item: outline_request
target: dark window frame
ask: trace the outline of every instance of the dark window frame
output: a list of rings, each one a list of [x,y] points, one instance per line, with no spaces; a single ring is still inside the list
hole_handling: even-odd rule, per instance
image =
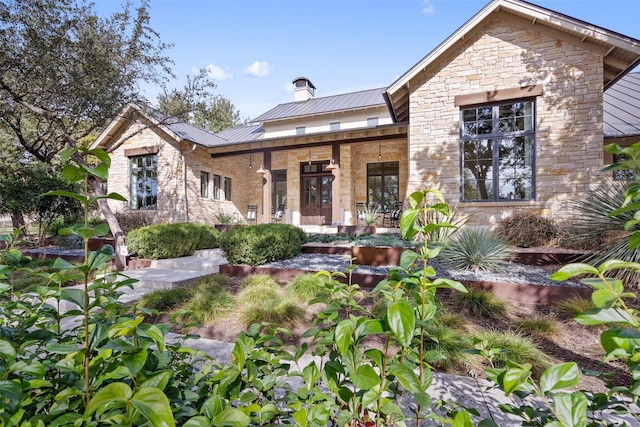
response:
[[[210,191],[210,187],[209,172],[204,171],[200,171],[200,196],[203,198],[209,198]]]
[[[213,176],[213,197],[216,201],[221,199],[221,175],[215,174]]]
[[[158,210],[158,202],[157,153],[142,155],[129,157],[130,172],[129,176],[130,194],[129,208],[132,210]],[[150,189],[150,192],[146,191],[144,195],[139,196],[134,188],[144,185],[146,189]],[[140,172],[143,177],[134,181],[134,177]],[[148,165],[150,159],[151,166]],[[138,163],[142,164],[139,167]]]
[[[394,210],[399,202],[400,188],[400,182],[399,178],[400,167],[398,161],[393,161],[391,162],[375,162],[367,164],[367,179],[366,183],[367,201],[367,205],[371,207],[377,207],[380,212]],[[371,179],[374,177],[380,177],[382,194],[379,198],[383,203],[374,203],[371,199]],[[395,177],[396,188],[397,194],[386,194],[390,189],[391,186],[384,183],[393,177]],[[372,169],[380,167],[380,173],[377,173]]]
[[[536,154],[536,97],[529,97],[488,104],[463,106],[460,107],[460,178],[460,198],[462,202],[523,202],[536,200],[536,178],[535,174]],[[490,188],[484,187],[488,194],[486,198],[466,198],[465,191],[465,143],[472,144],[490,144],[491,148],[491,177],[484,177],[492,182]],[[520,157],[524,165],[517,171],[526,170],[530,171],[527,177],[531,185],[522,189],[515,189],[511,194],[515,194],[519,191],[527,193],[525,197],[500,197],[500,191],[507,187],[501,181],[512,181],[517,183],[520,178],[515,176],[508,179],[501,175],[500,164],[500,149],[505,142],[513,144],[515,149],[522,145],[524,157]],[[500,116],[501,107],[506,109],[519,103],[530,103],[531,117],[525,115],[521,116]],[[501,131],[500,126],[508,126],[507,122],[513,118],[513,125],[518,126],[518,117],[522,117],[524,127],[530,119],[530,129]],[[469,113],[476,109],[476,121],[465,121],[465,112]],[[485,116],[480,117],[478,111],[491,109],[491,118],[489,119]],[[466,123],[475,128],[475,132],[465,132]]]
[[[232,180],[230,177],[224,177],[224,200],[227,201],[231,201]]]

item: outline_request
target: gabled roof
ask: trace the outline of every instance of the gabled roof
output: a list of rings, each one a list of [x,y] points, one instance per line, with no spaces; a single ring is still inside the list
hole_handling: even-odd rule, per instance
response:
[[[520,0],[493,0],[437,47],[389,86],[384,94],[395,120],[408,121],[410,84],[412,80],[451,49],[455,47],[470,34],[500,12],[508,14],[511,19],[518,21],[523,25],[553,36],[597,53],[603,57],[604,65],[604,84],[605,90],[640,63],[640,41],[545,8]]]
[[[329,113],[381,106],[385,106],[385,101],[382,95],[385,88],[380,88],[356,92],[325,97],[314,98],[304,101],[281,104],[266,112],[252,120],[252,123],[264,122],[304,117]]]
[[[606,91],[603,98],[604,108],[603,116],[604,132],[605,138],[614,138],[632,136],[640,136],[640,73],[631,73],[622,78]]]
[[[135,114],[140,114],[148,120],[155,126],[172,136],[178,142],[185,141],[197,144],[207,148],[228,143],[228,141],[219,136],[179,120],[174,117],[165,114],[148,106],[144,106],[135,104],[129,104],[123,110],[98,137],[91,146],[91,148],[102,147],[116,134],[125,126],[129,125]]]

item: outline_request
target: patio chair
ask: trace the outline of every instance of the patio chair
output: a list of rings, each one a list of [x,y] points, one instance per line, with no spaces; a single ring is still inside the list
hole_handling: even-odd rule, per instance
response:
[[[248,205],[247,210],[246,218],[247,222],[257,224],[257,212],[258,208],[257,205]]]
[[[383,226],[389,227],[391,228],[395,228],[399,227],[399,223],[402,212],[402,203],[395,203],[392,209],[386,211],[383,217]]]
[[[272,218],[272,222],[276,223],[280,223],[283,220],[285,211],[285,207],[281,204],[273,213]]]
[[[359,202],[357,203],[356,204],[356,213],[357,221],[360,225],[365,223],[365,219],[367,208],[367,204],[363,202]]]

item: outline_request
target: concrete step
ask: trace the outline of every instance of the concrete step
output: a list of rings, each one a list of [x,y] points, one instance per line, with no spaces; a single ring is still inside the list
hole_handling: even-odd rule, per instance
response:
[[[155,260],[151,261],[150,268],[157,269],[169,269],[180,270],[201,271],[209,273],[215,273],[219,272],[219,266],[228,262],[223,258],[213,258],[193,255],[195,256],[172,259]]]

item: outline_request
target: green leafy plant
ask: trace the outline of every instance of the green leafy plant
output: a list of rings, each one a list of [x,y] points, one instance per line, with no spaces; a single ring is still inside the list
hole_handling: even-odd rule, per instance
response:
[[[459,293],[454,296],[456,303],[460,306],[461,310],[473,316],[496,320],[504,318],[508,312],[508,305],[490,292],[482,289],[475,289],[471,288],[467,293]]]
[[[498,271],[503,269],[505,261],[509,260],[511,255],[506,244],[496,235],[487,229],[475,227],[465,227],[455,234],[442,251],[442,258],[446,265],[451,268],[469,270],[477,270]]]

